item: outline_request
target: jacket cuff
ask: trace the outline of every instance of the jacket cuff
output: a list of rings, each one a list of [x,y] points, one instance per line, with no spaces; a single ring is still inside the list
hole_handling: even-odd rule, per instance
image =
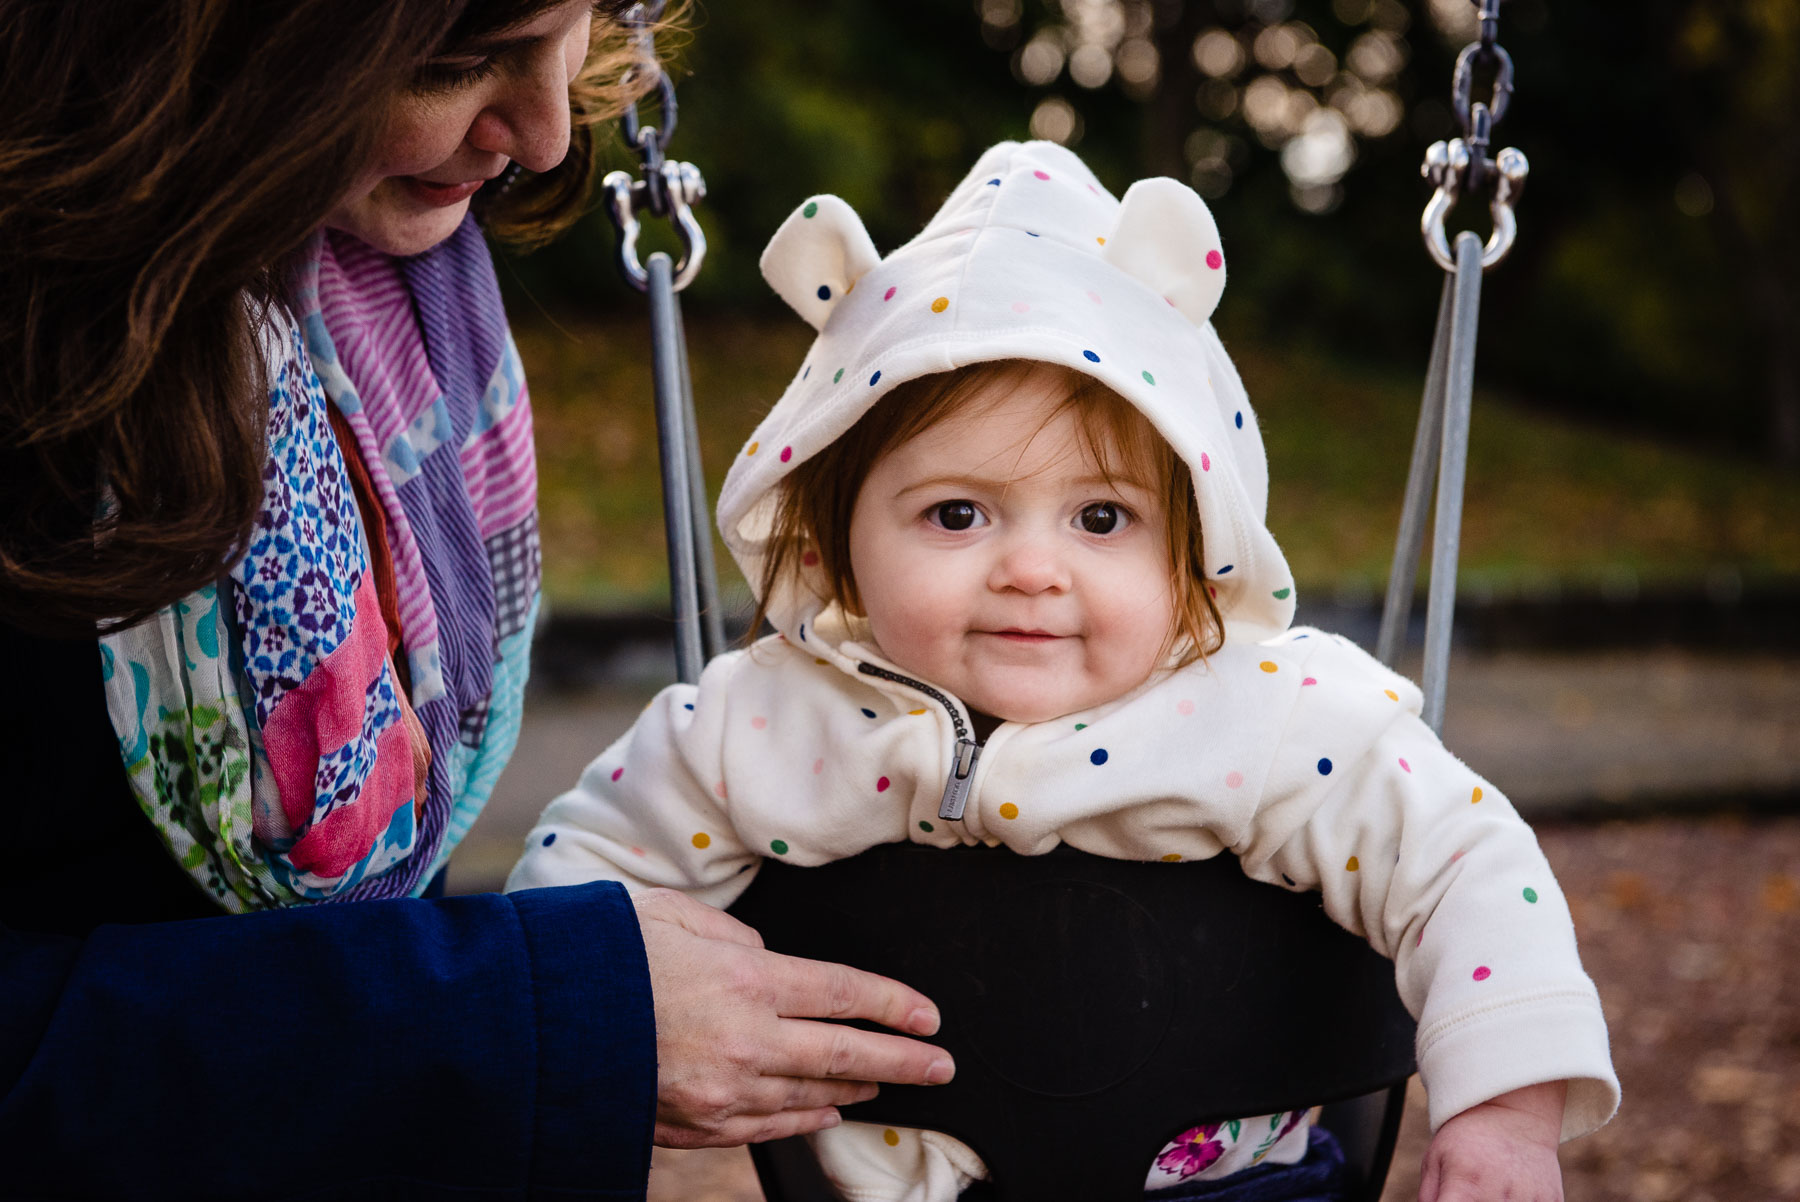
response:
[[[537,1085],[531,1179],[532,1195],[642,1197],[647,1187],[656,1100],[655,1025],[648,965],[634,908],[623,888],[609,881],[576,886],[530,890],[508,895],[520,919],[530,965],[537,1019]]]
[[[1418,1043],[1419,1072],[1428,1094],[1431,1131],[1435,1133],[1445,1121],[1464,1110],[1525,1086],[1562,1080],[1569,1082],[1561,1135],[1563,1142],[1587,1134],[1607,1122],[1619,1106],[1620,1089],[1610,1058],[1607,1030],[1597,997],[1591,992],[1571,989],[1513,998],[1445,1019],[1420,1032]]]

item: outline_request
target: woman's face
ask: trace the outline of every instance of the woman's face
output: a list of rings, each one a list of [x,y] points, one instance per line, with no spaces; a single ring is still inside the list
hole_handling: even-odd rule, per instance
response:
[[[355,182],[325,223],[391,255],[417,255],[445,239],[460,225],[475,191],[514,162],[533,172],[545,172],[563,161],[570,139],[569,86],[588,55],[593,0],[562,0],[527,21],[456,48],[426,65],[417,86],[395,97],[371,164]]]

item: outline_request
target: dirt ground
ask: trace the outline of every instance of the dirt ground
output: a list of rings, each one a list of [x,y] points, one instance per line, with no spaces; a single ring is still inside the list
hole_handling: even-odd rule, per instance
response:
[[[1761,818],[1656,819],[1588,825],[1539,825],[1540,839],[1573,908],[1585,963],[1599,987],[1611,1029],[1614,1059],[1623,1085],[1624,1104],[1611,1125],[1562,1149],[1565,1187],[1569,1202],[1772,1202],[1800,1199],[1800,816]],[[658,1153],[649,1194],[655,1202],[754,1202],[761,1197],[745,1153]],[[1416,1197],[1418,1164],[1429,1138],[1416,1079],[1384,1202],[1409,1202]]]

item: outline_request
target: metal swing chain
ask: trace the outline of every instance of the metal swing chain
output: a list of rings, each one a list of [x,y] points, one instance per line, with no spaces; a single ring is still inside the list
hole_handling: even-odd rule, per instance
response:
[[[616,262],[624,280],[647,295],[650,313],[653,378],[678,680],[696,683],[706,661],[724,649],[725,639],[719,604],[709,508],[699,450],[692,383],[678,293],[693,281],[704,259],[707,241],[691,209],[707,194],[702,175],[691,163],[669,161],[665,153],[676,126],[678,111],[673,83],[659,65],[653,34],[667,0],[636,4],[623,17],[637,44],[641,69],[656,70],[662,127],[642,124],[635,102],[622,115],[622,133],[641,159],[639,180],[621,169],[603,177],[606,206],[617,235]],[[641,211],[671,221],[683,249],[679,262],[659,250],[640,263],[637,252]]]
[[[1465,136],[1428,148],[1422,173],[1436,188],[1420,222],[1425,244],[1433,259],[1446,271],[1427,376],[1377,644],[1377,658],[1392,667],[1404,642],[1424,539],[1426,511],[1435,487],[1432,554],[1422,676],[1425,722],[1441,734],[1445,704],[1459,552],[1482,274],[1505,258],[1517,237],[1514,210],[1529,171],[1525,155],[1510,147],[1489,158],[1493,130],[1508,108],[1513,90],[1513,61],[1497,40],[1500,0],[1473,0],[1479,11],[1480,37],[1459,53],[1453,79],[1453,103]],[[1485,246],[1473,231],[1458,234],[1453,252],[1443,222],[1461,194],[1487,192],[1494,227]],[[1473,100],[1474,74],[1481,65],[1495,69],[1490,103]]]
[[[1445,230],[1445,219],[1462,194],[1487,195],[1494,226],[1481,257],[1484,270],[1498,264],[1510,250],[1516,234],[1514,207],[1522,194],[1530,167],[1523,153],[1510,147],[1489,158],[1493,130],[1505,115],[1513,92],[1514,66],[1510,54],[1497,42],[1500,0],[1471,0],[1479,10],[1479,39],[1464,48],[1456,60],[1451,96],[1463,137],[1435,143],[1428,149],[1420,172],[1436,189],[1424,212],[1420,225],[1427,249],[1441,268],[1454,272],[1456,265]],[[1473,100],[1475,69],[1492,66],[1495,74],[1489,101]]]

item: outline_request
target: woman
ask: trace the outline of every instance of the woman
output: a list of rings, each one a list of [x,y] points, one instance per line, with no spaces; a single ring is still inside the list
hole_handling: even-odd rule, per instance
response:
[[[0,865],[0,1193],[73,1197],[432,1196],[642,1193],[650,1144],[731,1144],[819,1128],[878,1081],[947,1080],[945,1055],[917,1042],[803,1021],[810,1015],[861,1016],[924,1035],[937,1025],[930,1002],[894,982],[766,954],[751,931],[686,899],[586,887],[495,897],[419,900],[510,752],[537,584],[528,408],[471,203],[494,233],[541,240],[572,221],[588,181],[591,127],[623,93],[616,5],[579,0],[107,0],[0,0],[0,581],[0,744],[9,767]]]

